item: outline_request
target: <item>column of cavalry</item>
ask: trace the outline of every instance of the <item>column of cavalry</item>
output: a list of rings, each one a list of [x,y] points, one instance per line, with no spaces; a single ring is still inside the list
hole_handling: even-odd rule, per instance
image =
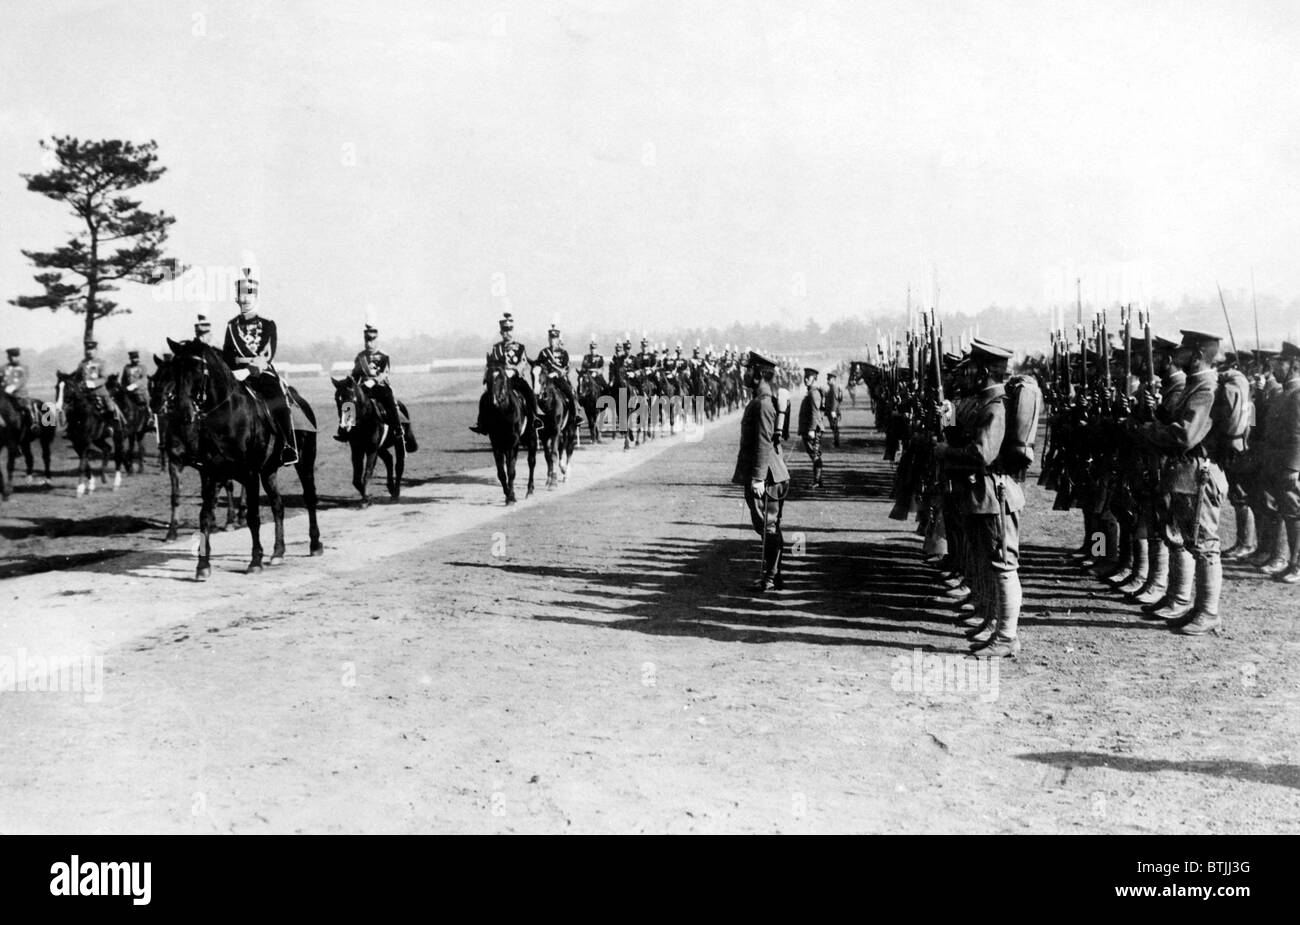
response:
[[[1118,330],[1105,310],[1068,332],[1062,325],[1051,331],[1049,351],[1026,360],[1014,374],[1009,369],[1010,350],[976,339],[963,350],[945,350],[932,315],[904,340],[878,345],[876,361],[851,364],[850,384],[867,384],[888,460],[897,460],[891,517],[905,520],[915,512],[925,558],[937,568],[942,591],[935,601],[954,607],[978,657],[1014,657],[1019,651],[1019,518],[1028,466],[1041,460],[1037,484],[1054,494],[1053,511],[1081,511],[1082,540],[1068,558],[1134,607],[1134,618],[1192,637],[1218,635],[1224,629],[1224,560],[1234,562],[1286,584],[1300,584],[1300,347],[1290,342],[1245,351],[1219,333],[1183,328],[1175,339],[1153,333],[1151,316],[1120,306]],[[1226,504],[1235,518],[1234,544],[1222,549],[1220,517]],[[1038,451],[1040,409],[1045,411],[1044,448]]]
[[[218,529],[216,504],[224,496],[225,530],[246,525],[252,538],[248,572],[261,572],[266,558],[261,541],[262,511],[269,506],[275,526],[269,565],[283,562],[285,547],[280,469],[292,466],[301,486],[312,556],[324,554],[317,518],[315,475],[318,421],[316,410],[277,372],[278,329],[259,303],[260,281],[255,268],[244,267],[236,284],[237,313],[214,332],[212,321],[200,314],[190,340],[169,339],[150,376],[133,349],[120,373],[110,373],[95,341],[87,339],[82,360],[71,373],[57,372],[54,402],[32,399],[28,373],[20,347],[9,348],[0,381],[0,470],[0,498],[10,498],[17,457],[25,455],[29,482],[37,473],[31,445],[40,446],[45,486],[49,486],[51,448],[61,426],[77,454],[77,495],[87,496],[108,482],[107,463],[114,462],[113,488],[121,486],[123,472],[144,471],[144,434],[156,433],[159,465],[168,473],[171,494],[167,540],[178,538],[181,474],[187,467],[199,473],[201,503],[196,579],[211,576],[211,533]],[[476,432],[489,436],[507,504],[514,502],[514,462],[519,448],[528,450],[530,495],[536,450],[541,443],[548,463],[548,488],[564,481],[582,422],[592,442],[602,442],[604,432],[623,437],[625,449],[678,429],[688,416],[698,424],[739,407],[742,395],[740,350],[729,345],[719,352],[697,345],[689,357],[643,337],[637,354],[626,336],[607,361],[593,339],[575,372],[557,325],[550,326],[548,344],[534,358],[513,337],[514,320],[507,314],[500,322],[501,338],[488,353]],[[334,438],[347,446],[353,462],[353,482],[363,506],[370,504],[368,485],[378,461],[384,461],[390,497],[399,498],[406,457],[419,449],[406,407],[392,392],[393,361],[380,345],[378,327],[368,322],[363,329],[364,344],[348,376],[333,380],[338,425]]]

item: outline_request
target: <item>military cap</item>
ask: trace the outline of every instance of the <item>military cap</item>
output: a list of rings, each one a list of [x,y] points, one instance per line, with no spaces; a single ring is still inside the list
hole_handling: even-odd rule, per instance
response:
[[[197,334],[206,333],[211,330],[211,325],[206,315],[198,314],[195,326],[195,333]]]
[[[366,323],[363,328],[363,332],[365,336],[376,335],[379,333],[377,327],[370,323]]]
[[[128,351],[128,357],[131,359],[139,359],[139,351],[135,349]]]
[[[1282,360],[1300,360],[1300,346],[1288,341],[1283,341],[1279,355]]]
[[[808,367],[804,367],[803,372],[804,376],[807,377],[811,376],[814,377],[820,375],[820,371],[814,368]]]
[[[952,351],[944,352],[943,359],[944,363],[950,367],[954,367],[962,363],[964,359],[963,354]]]
[[[1279,355],[1279,351],[1271,346],[1267,348],[1257,348],[1251,351],[1257,360],[1269,360]]]
[[[837,374],[835,372],[831,372],[827,374],[827,380],[836,378]]]
[[[1219,343],[1224,339],[1220,334],[1184,329],[1179,329],[1182,336],[1182,342],[1180,346],[1187,346],[1199,348],[1209,343]]]
[[[971,342],[971,355],[979,354],[983,357],[998,360],[1009,360],[1012,356],[1011,350],[975,337]]]
[[[561,332],[558,326],[558,322],[553,320],[548,329],[548,336],[559,336]]]
[[[505,312],[499,322],[499,327],[502,332],[513,330],[514,326],[514,321],[511,313]]]
[[[597,338],[595,333],[593,333],[589,342],[589,346],[593,347],[597,346]]]
[[[7,355],[11,357],[16,357],[20,355],[20,348],[16,347],[11,347],[6,350]]]
[[[760,368],[768,368],[775,369],[777,365],[776,362],[752,350],[748,354],[747,365],[751,367]]]

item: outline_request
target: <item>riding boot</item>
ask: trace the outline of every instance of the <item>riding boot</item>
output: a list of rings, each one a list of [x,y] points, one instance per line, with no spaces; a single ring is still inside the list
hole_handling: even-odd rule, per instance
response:
[[[1277,524],[1280,518],[1276,511],[1261,510],[1257,519],[1257,547],[1254,553],[1244,560],[1251,566],[1257,568],[1262,567],[1272,559],[1275,551],[1277,536]]]
[[[818,489],[823,487],[822,475],[823,465],[823,461],[819,459],[814,462],[813,469],[813,482]]]
[[[1139,537],[1135,534],[1131,540],[1131,549],[1132,568],[1126,581],[1116,586],[1116,591],[1126,595],[1136,592],[1145,585],[1149,571],[1149,554],[1148,541],[1144,538]]]
[[[774,590],[784,590],[783,561],[784,560],[783,551],[784,545],[783,534],[779,528],[776,534],[773,538],[777,549],[772,576],[772,586]]]
[[[473,432],[485,436],[488,432],[486,422],[489,415],[489,409],[492,401],[490,393],[485,391],[480,399],[477,419],[475,424],[468,428]]]
[[[1272,554],[1268,561],[1259,567],[1264,574],[1273,575],[1285,571],[1290,565],[1290,552],[1286,523],[1281,516],[1277,515],[1273,520],[1271,526],[1274,537],[1272,544]]]
[[[1243,558],[1253,553],[1256,547],[1254,512],[1250,506],[1244,503],[1235,507],[1236,535],[1233,545],[1220,554],[1223,559],[1235,560]]]
[[[1290,550],[1290,563],[1287,569],[1274,576],[1277,581],[1288,584],[1295,584],[1300,583],[1300,519],[1286,521],[1286,527]]]
[[[991,577],[996,589],[995,597],[996,601],[997,630],[987,642],[974,648],[971,653],[979,658],[1015,658],[1019,653],[1018,625],[1023,595],[1017,570],[1005,571],[995,571]]]
[[[1184,635],[1202,635],[1221,632],[1222,621],[1218,611],[1222,584],[1222,569],[1219,553],[1206,553],[1196,559],[1195,569],[1196,603],[1192,610],[1181,618],[1170,623],[1171,628]]]
[[[297,463],[299,459],[296,442],[296,436],[293,429],[291,411],[286,404],[276,409],[275,414],[277,426],[281,430],[284,441],[281,458],[281,467]]]

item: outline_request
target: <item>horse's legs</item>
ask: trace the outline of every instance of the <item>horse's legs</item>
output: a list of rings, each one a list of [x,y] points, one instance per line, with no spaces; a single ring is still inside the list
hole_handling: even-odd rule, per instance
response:
[[[316,434],[304,432],[296,435],[298,441],[299,459],[295,466],[301,485],[304,504],[308,515],[310,556],[323,556],[324,547],[320,537],[317,515],[317,498],[314,468],[317,450]]]
[[[180,503],[180,479],[179,466],[172,462],[168,466],[168,474],[170,485],[170,514],[168,528],[164,540],[168,542],[178,539],[178,511]],[[215,486],[214,488],[214,505],[215,503]]]
[[[528,460],[529,476],[526,497],[531,497],[534,492],[534,477],[538,444],[538,438],[535,430],[532,430],[530,435],[527,449],[528,453],[527,462]]]
[[[544,435],[541,442],[547,468],[546,488],[553,489],[557,483],[555,471],[555,460],[556,448],[558,433],[553,432]]]
[[[247,509],[246,522],[250,533],[252,544],[252,549],[250,562],[246,570],[247,573],[257,573],[262,571],[263,550],[260,539],[260,488],[258,475],[254,473],[244,484]]]
[[[215,525],[214,504],[218,484],[215,478],[201,473],[201,505],[199,523],[200,529],[198,555],[195,578],[199,581],[205,580],[211,576],[210,555],[210,535]]]
[[[396,440],[392,449],[392,464],[390,465],[389,459],[386,454],[384,460],[386,466],[388,487],[391,499],[398,500],[400,496],[406,454],[404,441]]]
[[[515,503],[513,488],[513,468],[507,466],[507,453],[493,446],[493,454],[499,481],[502,487],[506,504]]]
[[[351,450],[353,478],[352,482],[360,497],[360,506],[364,508],[370,503],[367,493],[367,485],[370,473],[373,467],[373,463],[367,460],[368,452],[358,439],[351,444]]]
[[[284,500],[278,485],[278,470],[274,469],[262,476],[262,484],[266,492],[274,520],[274,542],[272,554],[269,563],[273,566],[282,564],[285,554],[284,523]]]

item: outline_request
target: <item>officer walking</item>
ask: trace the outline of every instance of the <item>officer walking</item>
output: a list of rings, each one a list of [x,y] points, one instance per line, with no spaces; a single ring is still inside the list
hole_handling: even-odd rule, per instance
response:
[[[744,381],[753,393],[742,417],[740,447],[731,483],[744,486],[744,496],[754,530],[763,538],[762,574],[755,590],[761,593],[770,587],[780,590],[785,586],[782,571],[783,535],[781,529],[784,500],[788,490],[790,477],[780,449],[783,428],[788,425],[788,408],[780,408],[774,385],[776,363],[764,356],[751,351]]]

